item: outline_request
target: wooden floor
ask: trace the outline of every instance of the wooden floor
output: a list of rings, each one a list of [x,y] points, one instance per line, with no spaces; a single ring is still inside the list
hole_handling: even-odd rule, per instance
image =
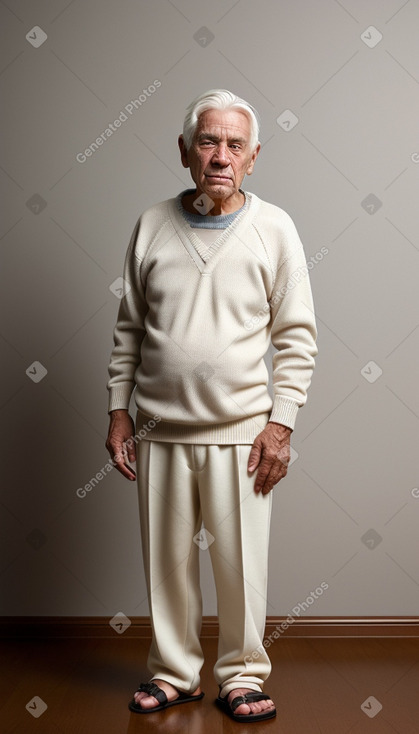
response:
[[[419,639],[394,638],[354,639],[319,638],[306,639],[294,638],[277,640],[269,650],[273,671],[265,688],[275,701],[278,713],[275,719],[257,724],[240,724],[232,721],[215,706],[216,686],[212,676],[212,668],[216,658],[216,638],[206,638],[202,642],[206,660],[202,673],[202,686],[206,696],[200,702],[176,706],[163,712],[145,715],[132,713],[126,707],[137,685],[148,678],[145,664],[149,643],[148,639],[126,639],[122,637],[105,639],[1,640],[0,732],[4,734],[126,734],[163,731],[172,734],[227,734],[233,732],[301,734],[419,734]],[[25,707],[31,703],[33,712],[40,711],[41,702],[30,703],[36,695],[48,706],[37,719]]]

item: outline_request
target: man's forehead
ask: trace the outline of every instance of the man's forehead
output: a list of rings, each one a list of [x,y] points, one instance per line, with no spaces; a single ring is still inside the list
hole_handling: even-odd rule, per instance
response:
[[[219,134],[224,131],[233,134],[239,133],[248,136],[250,133],[250,122],[246,114],[238,110],[224,110],[213,109],[205,111],[199,115],[196,132],[200,134],[203,132],[216,132]]]

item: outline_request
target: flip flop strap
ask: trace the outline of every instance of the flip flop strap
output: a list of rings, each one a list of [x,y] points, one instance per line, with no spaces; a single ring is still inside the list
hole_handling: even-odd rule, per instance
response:
[[[253,693],[249,693],[242,696],[238,696],[232,700],[231,704],[230,704],[233,714],[240,705],[263,700],[268,700],[269,696],[262,693],[255,692]]]
[[[138,692],[144,692],[156,698],[160,704],[166,704],[168,700],[166,695],[164,691],[156,684],[152,682],[144,683],[139,685]]]

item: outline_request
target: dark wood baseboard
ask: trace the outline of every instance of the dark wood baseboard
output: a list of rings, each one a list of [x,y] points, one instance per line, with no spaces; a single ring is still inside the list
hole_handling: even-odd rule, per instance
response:
[[[279,637],[299,637],[303,638],[326,637],[348,638],[353,637],[402,637],[419,638],[419,617],[268,617],[266,623],[265,638],[274,635],[275,640]],[[7,617],[0,617],[0,639],[77,638],[103,638],[116,637],[151,638],[151,630],[149,617],[130,617],[131,624],[120,634],[110,624],[110,618],[101,616],[85,616],[31,617],[27,616]],[[206,615],[203,619],[201,637],[218,637],[218,617]]]

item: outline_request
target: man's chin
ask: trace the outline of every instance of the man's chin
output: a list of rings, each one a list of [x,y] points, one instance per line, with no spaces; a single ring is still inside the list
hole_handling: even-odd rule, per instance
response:
[[[222,197],[226,197],[230,196],[235,193],[235,188],[230,179],[226,179],[225,181],[217,180],[215,179],[213,180],[206,178],[204,183],[203,190],[209,195],[214,195],[216,194]]]

